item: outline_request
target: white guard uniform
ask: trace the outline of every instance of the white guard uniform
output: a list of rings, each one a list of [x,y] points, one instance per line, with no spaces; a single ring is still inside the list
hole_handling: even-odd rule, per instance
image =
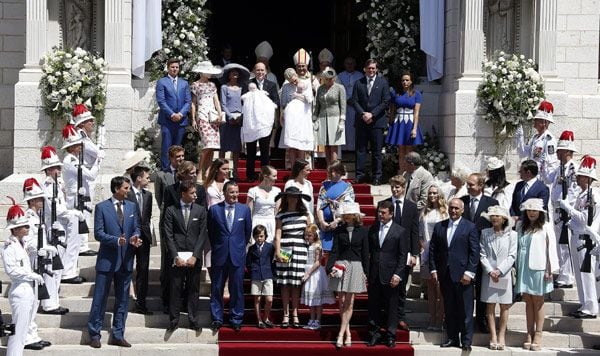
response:
[[[104,152],[99,145],[95,144],[83,129],[78,129],[78,133],[82,136],[84,147],[84,165],[89,170],[93,170],[94,166],[99,167],[104,156]],[[90,198],[90,203],[88,203],[89,207],[92,208],[94,203],[95,194],[96,178],[92,179],[87,179],[84,173],[83,179],[84,185]],[[80,252],[84,252],[90,250],[88,242],[89,238],[88,234],[81,236],[82,241],[81,243]],[[93,226],[92,221],[92,216],[90,212],[86,211],[84,213],[88,227]]]
[[[560,207],[559,203],[562,198],[562,188],[560,172],[559,168],[554,182],[551,187],[551,196],[552,206],[554,207],[552,220],[554,223],[554,227],[557,240],[557,251],[559,259],[560,271],[556,283],[564,285],[570,285],[574,284],[573,268],[569,250],[569,245],[565,245],[559,244],[563,223],[560,219]],[[574,206],[575,202],[580,191],[576,181],[576,164],[571,158],[564,166],[564,170],[568,189],[566,197],[571,206]],[[568,229],[568,241],[571,241],[571,229]]]
[[[24,237],[26,251],[27,251],[30,259],[32,271],[33,269],[34,271],[37,264],[37,252],[38,248],[37,243],[38,230],[40,225],[40,220],[38,215],[33,209],[28,209],[25,213],[29,221],[30,229],[28,235]],[[37,293],[35,293],[35,297],[33,303],[33,311],[32,313],[28,331],[24,344],[27,345],[38,342],[42,340],[38,334],[38,327],[35,321],[35,319],[40,302],[37,297]],[[45,233],[44,238],[45,240]]]
[[[597,257],[591,254],[591,273],[584,273],[580,271],[586,252],[585,248],[577,252],[577,247],[582,245],[586,242],[580,239],[580,235],[586,234],[587,218],[588,213],[587,204],[588,189],[579,193],[572,211],[570,226],[572,230],[571,249],[571,253],[573,257],[574,271],[578,291],[578,295],[581,306],[580,312],[592,315],[598,315],[598,298],[596,288],[595,272],[597,267]],[[596,188],[592,188],[592,194],[594,202],[594,217],[591,229],[596,232],[600,231],[600,193]],[[595,238],[591,235],[593,242]]]
[[[560,163],[556,155],[557,141],[554,135],[548,130],[540,135],[536,134],[525,144],[522,131],[518,130],[516,135],[517,139],[517,150],[520,158],[522,159],[526,158],[534,160],[538,165],[540,179],[547,185],[553,184],[558,171]]]
[[[36,297],[34,289],[34,283],[37,275],[32,271],[31,264],[26,247],[19,242],[17,238],[11,235],[5,242],[2,252],[2,258],[5,271],[11,280],[11,285],[8,296],[12,312],[12,321],[15,325],[15,334],[8,338],[7,356],[22,356],[30,323],[33,318]]]

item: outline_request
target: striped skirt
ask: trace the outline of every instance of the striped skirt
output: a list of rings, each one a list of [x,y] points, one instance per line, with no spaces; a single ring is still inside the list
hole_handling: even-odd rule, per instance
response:
[[[347,267],[341,278],[336,278],[330,277],[329,288],[331,291],[340,292],[359,293],[363,293],[367,291],[366,284],[366,277],[360,261],[338,261]]]
[[[284,263],[276,262],[276,269],[277,283],[281,285],[285,285],[300,286],[302,283],[302,278],[305,272],[305,268],[307,261],[308,249],[303,235],[294,235],[284,234],[281,239],[280,246],[283,250],[291,251],[292,255],[292,260],[288,263]]]

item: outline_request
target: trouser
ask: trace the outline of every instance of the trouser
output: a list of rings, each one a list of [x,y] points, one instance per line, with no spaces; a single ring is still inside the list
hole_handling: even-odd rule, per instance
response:
[[[585,240],[579,240],[579,233],[573,233],[571,240],[571,253],[573,257],[575,266],[574,270],[575,278],[577,284],[578,298],[581,305],[580,311],[585,314],[596,315],[598,314],[598,297],[596,287],[596,282],[595,271],[597,267],[597,257],[591,254],[591,272],[589,273],[582,272],[580,270],[586,254],[586,250],[585,248],[580,251],[577,251],[577,247],[583,244]]]
[[[472,344],[473,330],[473,288],[472,284],[467,285],[463,285],[459,282],[453,282],[450,277],[450,272],[448,268],[446,275],[440,279],[441,289],[443,298],[448,339],[456,342],[460,341],[462,345],[469,346]]]
[[[198,260],[193,268],[183,267],[173,267],[171,270],[171,289],[169,311],[171,322],[179,322],[180,312],[182,304],[182,296],[187,295],[187,312],[189,321],[192,326],[200,324],[199,313],[200,309],[199,302],[199,288],[202,262]]]
[[[43,275],[44,282],[48,291],[50,298],[41,301],[40,303],[44,311],[50,311],[59,308],[59,290],[61,282],[63,270],[53,270],[51,264],[46,265],[46,270],[50,272],[53,275],[51,276],[45,273]],[[64,249],[58,246],[59,256],[61,256]]]
[[[89,233],[85,233],[87,234],[79,234],[80,242],[80,252],[85,252],[90,250],[89,245]],[[83,212],[87,226],[91,229],[92,227],[93,226],[92,221],[92,217],[91,213],[86,210]],[[92,232],[91,230],[89,231]]]
[[[136,303],[137,306],[145,308],[146,306],[146,300],[148,289],[149,268],[149,264],[150,248],[151,242],[149,241],[152,237],[148,237],[148,240],[144,240],[142,245],[135,249],[136,269],[135,286],[136,294],[137,298]]]
[[[572,285],[574,282],[573,265],[572,267],[571,255],[569,249],[569,244],[559,244],[560,235],[562,230],[563,222],[559,222],[558,224],[554,224],[554,228],[557,242],[557,251],[559,262],[560,267],[558,276],[556,280],[556,283],[564,285]],[[567,229],[568,238],[567,242],[571,240],[571,236],[572,234],[570,229]],[[554,222],[559,221],[560,217],[555,215]]]
[[[389,284],[381,284],[377,275],[376,282],[368,284],[368,313],[369,325],[373,328],[384,327],[387,331],[390,337],[395,338],[397,329],[398,319],[398,303],[399,287],[392,288]]]
[[[37,296],[35,296],[32,307],[31,318],[29,322],[29,325],[26,336],[25,335],[24,345],[28,345],[34,343],[36,343],[42,340],[38,334],[38,327],[35,321],[37,315],[37,311],[40,304],[40,302],[37,298]]]
[[[170,294],[170,278],[171,272],[170,272],[173,261],[168,251],[166,243],[166,233],[164,230],[164,226],[162,216],[159,221],[161,221],[159,230],[160,232],[161,265],[160,271],[161,293],[161,297],[162,303],[164,308],[168,308],[169,304]]]
[[[14,282],[9,293],[9,302],[11,307],[12,317],[12,323],[15,324],[15,334],[9,337],[8,342],[6,356],[19,356],[23,355],[26,337],[32,318],[35,297],[32,282]]]
[[[475,293],[476,297],[475,304],[475,309],[476,318],[478,323],[483,323],[484,325],[487,323],[486,314],[487,303],[481,301],[481,297],[482,277],[483,271],[481,263],[478,263],[476,272],[475,281]]]
[[[406,288],[409,277],[413,269],[407,265],[404,270],[404,275],[401,280],[399,287],[399,294],[397,311],[398,315],[398,321],[405,321],[405,312],[406,296],[407,292]]]
[[[77,265],[81,243],[81,239],[78,233],[78,218],[69,214],[69,217],[64,219],[60,218],[61,222],[65,227],[66,239],[66,248],[61,258],[64,267],[62,273],[62,280],[70,279],[78,276]]]
[[[212,266],[211,273],[211,280],[212,280],[210,301],[211,313],[213,321],[223,322],[224,314],[224,304],[223,297],[225,282],[228,278],[228,286],[230,294],[230,299],[229,303],[230,309],[230,323],[233,325],[242,323],[244,312],[244,294],[243,287],[244,265],[235,267],[230,261],[230,256],[227,260],[223,266]]]
[[[256,146],[258,141],[260,151],[260,155],[261,167],[269,164],[270,157],[269,150],[269,146],[271,137],[270,135],[259,139],[260,140],[255,141],[246,143],[247,162],[246,163],[246,173],[248,178],[256,178],[255,168],[256,154]]]
[[[365,169],[367,153],[367,147],[370,142],[371,146],[372,157],[371,161],[371,169],[373,173],[373,179],[377,180],[381,180],[382,176],[382,158],[383,136],[383,129],[371,128],[359,128],[356,133],[356,179],[362,179],[365,175]]]
[[[162,170],[168,170],[170,164],[168,152],[169,148],[173,145],[181,145],[182,143],[185,132],[185,127],[174,124],[170,126],[161,125],[161,164]]]

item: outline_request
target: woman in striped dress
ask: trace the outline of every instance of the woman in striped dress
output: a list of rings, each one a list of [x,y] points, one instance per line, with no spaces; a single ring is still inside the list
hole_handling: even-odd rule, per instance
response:
[[[293,328],[299,328],[298,310],[301,286],[308,254],[308,246],[304,238],[304,233],[308,224],[312,223],[306,208],[301,199],[307,200],[311,198],[295,187],[288,187],[285,191],[277,195],[276,200],[282,199],[280,210],[276,217],[276,228],[274,244],[275,248],[277,282],[281,287],[283,310],[282,328],[287,328],[290,323],[290,297],[292,306]]]

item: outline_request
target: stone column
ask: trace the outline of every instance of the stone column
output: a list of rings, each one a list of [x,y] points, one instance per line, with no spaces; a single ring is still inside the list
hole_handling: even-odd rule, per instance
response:
[[[47,0],[27,0],[26,7],[26,66],[38,66],[40,58],[45,54],[47,48],[46,43],[47,27],[48,19]]]
[[[557,26],[557,0],[536,0],[536,41],[535,52],[536,60],[539,65],[539,72],[545,76],[556,76],[556,42],[557,36],[556,32]]]
[[[463,40],[461,49],[463,54],[463,75],[475,75],[479,76],[481,73],[481,66],[485,56],[485,50],[484,43],[485,35],[483,29],[483,16],[484,0],[462,0],[462,22]]]

